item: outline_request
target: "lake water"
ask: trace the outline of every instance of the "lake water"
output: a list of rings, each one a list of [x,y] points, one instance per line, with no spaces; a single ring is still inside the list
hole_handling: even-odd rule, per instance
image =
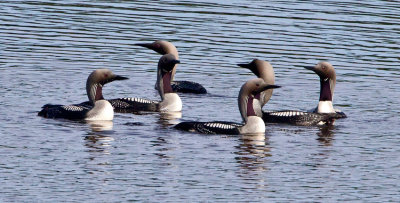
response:
[[[347,201],[370,202],[400,201],[400,105],[400,1],[323,1],[253,1],[249,0],[219,1],[114,1],[20,1],[0,1],[0,133],[2,141],[0,145],[0,202],[112,202],[129,201],[152,202],[326,202]],[[326,128],[283,125],[268,125],[265,136],[202,135],[173,130],[172,124],[188,120],[206,121],[219,120],[241,122],[236,100],[241,84],[254,77],[248,70],[239,68],[236,64],[249,62],[256,58],[270,61],[274,67],[277,84],[284,87],[276,90],[264,110],[306,110],[316,106],[319,95],[319,76],[301,67],[325,60],[334,65],[337,75],[334,105],[348,115],[348,119],[338,120],[333,127]],[[104,94],[107,98],[136,97],[160,99],[154,88],[157,62],[160,56],[154,52],[134,45],[134,43],[151,42],[159,38],[173,42],[179,50],[181,62],[176,75],[176,80],[188,80],[202,83],[210,93],[203,95],[180,94],[183,104],[182,119],[169,120],[157,113],[139,114],[116,114],[113,123],[95,124],[41,118],[36,114],[45,103],[71,104],[87,100],[85,85],[88,74],[97,68],[111,68],[115,73],[131,77],[126,81],[118,81],[105,85]]]

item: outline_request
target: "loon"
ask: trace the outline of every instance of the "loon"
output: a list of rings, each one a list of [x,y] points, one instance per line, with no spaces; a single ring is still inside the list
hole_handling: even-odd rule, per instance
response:
[[[56,105],[48,104],[44,105],[38,115],[47,118],[62,118],[74,120],[113,120],[114,115],[114,111],[112,106],[108,100],[104,100],[102,93],[102,87],[106,84],[115,80],[125,80],[129,78],[117,75],[115,75],[110,69],[97,69],[90,74],[87,80],[86,87],[87,95],[89,99],[89,102],[73,105]]]
[[[344,118],[348,117],[343,112],[334,109],[332,103],[334,90],[336,82],[336,75],[335,71],[333,67],[330,63],[326,62],[319,62],[315,67],[309,66],[303,67],[307,69],[314,71],[320,78],[320,95],[318,107],[309,112],[305,112],[292,110],[278,111],[269,111],[263,112],[263,118],[264,122],[269,123],[285,123],[297,125],[307,126],[316,125],[333,124],[335,119]]]
[[[177,65],[176,64],[173,70],[172,69],[171,85],[174,92],[189,93],[202,94],[206,94],[207,90],[200,84],[195,82],[187,81],[174,81],[175,72],[176,72]],[[172,54],[177,58],[175,59],[179,60],[179,57],[178,52],[175,46],[171,43],[167,41],[158,40],[152,43],[138,43],[134,45],[136,45],[144,47],[155,51],[158,53],[163,55],[168,54]],[[156,83],[156,89],[158,88]]]
[[[275,88],[279,88],[280,86],[266,84],[265,81],[259,78],[257,78],[248,81],[241,87],[238,98],[238,105],[244,124],[223,121],[203,122],[182,122],[174,126],[176,129],[207,134],[230,134],[234,135],[243,134],[250,134],[265,133],[265,123],[260,117],[256,115],[256,111],[261,111],[260,103],[257,98],[259,97],[261,92],[265,90]]]
[[[177,93],[174,92],[171,86],[172,72],[176,64],[181,62],[172,54],[165,54],[159,59],[157,75],[157,88],[162,101],[155,101],[146,99],[138,98],[121,98],[108,100],[112,105],[116,111],[121,112],[136,112],[140,111],[163,112],[178,112],[182,110],[182,103],[180,98]]]
[[[243,68],[246,68],[250,70],[258,77],[262,79],[268,84],[274,85],[275,83],[275,76],[274,71],[272,65],[268,62],[263,60],[255,59],[249,63],[237,64],[239,66]],[[273,89],[269,89],[264,91],[260,93],[260,99],[261,107],[262,107],[268,102],[272,95],[273,91]]]

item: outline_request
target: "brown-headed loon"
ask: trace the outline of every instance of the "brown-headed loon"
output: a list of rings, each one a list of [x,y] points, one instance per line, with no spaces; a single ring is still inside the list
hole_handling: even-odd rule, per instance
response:
[[[47,118],[62,118],[74,120],[113,120],[114,115],[114,111],[112,106],[108,100],[104,100],[102,93],[102,87],[106,84],[113,81],[118,80],[124,80],[128,79],[128,78],[114,74],[111,70],[107,69],[97,69],[90,74],[87,80],[86,87],[87,95],[89,99],[89,102],[80,104],[72,105],[56,105],[48,104],[44,105],[38,115]]]
[[[172,71],[171,85],[174,92],[189,93],[202,94],[206,94],[207,92],[205,88],[200,84],[195,82],[189,81],[174,81],[175,72],[176,72],[177,65],[176,64]],[[167,41],[158,40],[152,43],[138,43],[134,45],[136,45],[144,47],[155,51],[158,53],[163,55],[168,54],[172,54],[177,58],[175,59],[179,60],[179,57],[178,52],[175,46],[171,43]],[[156,90],[158,87],[156,83],[156,85]]]
[[[333,67],[330,63],[326,62],[319,62],[315,67],[309,66],[305,67],[306,69],[314,71],[320,78],[320,95],[318,107],[309,112],[305,112],[293,110],[274,111],[258,112],[258,114],[262,114],[263,122],[270,123],[286,123],[290,124],[307,126],[316,125],[333,124],[335,119],[344,118],[348,117],[342,112],[334,109],[332,103],[335,85],[336,83],[336,75],[335,71]],[[254,68],[250,70],[258,70],[261,68]],[[269,80],[274,77],[271,73]]]
[[[259,78],[257,78],[248,81],[241,87],[238,98],[238,105],[244,124],[223,121],[201,122],[182,122],[174,126],[176,129],[207,134],[231,134],[235,135],[240,134],[250,134],[265,133],[265,124],[261,117],[260,117],[255,113],[261,110],[260,102],[256,99],[260,97],[260,93],[265,90],[274,88],[278,88],[281,86],[271,85],[267,84],[265,81]]]
[[[161,101],[155,101],[146,99],[138,98],[122,98],[109,100],[112,105],[117,112],[137,112],[141,111],[164,112],[178,112],[182,110],[182,103],[180,98],[177,93],[174,92],[171,86],[172,72],[176,64],[180,63],[173,54],[164,54],[159,60],[158,64],[157,79],[157,83],[156,83],[159,94],[161,97]]]
[[[251,63],[238,64],[240,67],[249,69],[250,70],[258,77],[262,79],[268,84],[274,85],[275,83],[275,76],[273,68],[269,62],[263,60],[255,59],[250,62]],[[273,91],[273,89],[269,89],[262,92],[261,91],[260,97],[259,99],[261,103],[261,107],[262,107],[268,102],[272,95]]]

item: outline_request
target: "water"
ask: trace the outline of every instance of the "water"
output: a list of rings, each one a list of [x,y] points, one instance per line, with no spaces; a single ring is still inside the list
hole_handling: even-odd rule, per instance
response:
[[[400,3],[395,1],[250,1],[240,0],[224,2],[216,1],[115,1],[8,1],[0,1],[0,133],[2,140],[0,147],[0,202],[51,202],[66,201],[111,202],[132,200],[150,202],[196,202],[209,201],[232,202],[329,201],[396,202],[400,200],[400,143],[399,139],[400,63]],[[323,59],[331,62],[336,69],[337,77],[334,105],[346,113],[350,118],[337,121],[334,127],[328,128],[268,125],[265,136],[208,136],[177,131],[171,128],[172,124],[185,120],[207,121],[212,120],[241,121],[236,102],[239,87],[254,76],[247,70],[239,68],[235,64],[249,62],[254,58],[268,60],[274,66],[277,84],[284,86],[276,91],[264,110],[300,109],[305,110],[316,106],[319,94],[318,76],[302,68],[302,65],[314,65]],[[140,115],[130,114],[116,114],[113,123],[94,124],[47,119],[36,116],[42,105],[48,103],[72,104],[86,100],[85,84],[88,73],[98,68],[110,68],[116,73],[130,77],[130,80],[114,82],[104,87],[104,95],[109,98],[138,96],[153,99],[160,98],[153,88],[156,77],[156,65],[160,55],[132,44],[162,39],[173,42],[178,48],[182,62],[176,75],[177,80],[190,80],[202,83],[210,93],[206,95],[180,95],[184,104],[181,119],[168,120],[156,113]]]

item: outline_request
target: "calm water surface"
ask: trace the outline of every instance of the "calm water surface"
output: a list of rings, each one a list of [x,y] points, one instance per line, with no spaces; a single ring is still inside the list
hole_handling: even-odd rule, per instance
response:
[[[0,1],[0,139],[0,202],[57,202],[61,201],[114,202],[133,200],[149,202],[190,202],[215,201],[228,202],[356,201],[365,202],[400,201],[400,135],[399,131],[400,71],[400,3],[396,1],[250,1],[240,0],[224,2],[212,0],[206,1],[85,1]],[[254,77],[249,71],[236,67],[237,63],[249,62],[255,58],[271,61],[275,69],[276,83],[284,87],[275,91],[265,110],[299,109],[306,110],[316,106],[319,94],[318,76],[302,68],[302,65],[314,65],[323,59],[331,62],[336,69],[337,77],[334,105],[350,116],[329,128],[268,125],[265,136],[232,136],[216,135],[208,136],[171,130],[172,124],[185,120],[211,121],[218,120],[241,122],[236,99],[240,86],[246,81]],[[48,103],[72,104],[86,100],[85,84],[88,73],[98,68],[109,68],[118,74],[129,76],[130,80],[111,83],[105,87],[104,94],[108,98],[139,96],[151,99],[160,99],[154,87],[158,54],[132,44],[151,41],[162,39],[173,42],[178,48],[182,62],[176,75],[177,80],[190,80],[202,83],[210,93],[206,95],[180,95],[184,104],[182,118],[170,120],[158,113],[138,114],[116,114],[112,123],[86,123],[47,119],[36,116],[42,105]]]

